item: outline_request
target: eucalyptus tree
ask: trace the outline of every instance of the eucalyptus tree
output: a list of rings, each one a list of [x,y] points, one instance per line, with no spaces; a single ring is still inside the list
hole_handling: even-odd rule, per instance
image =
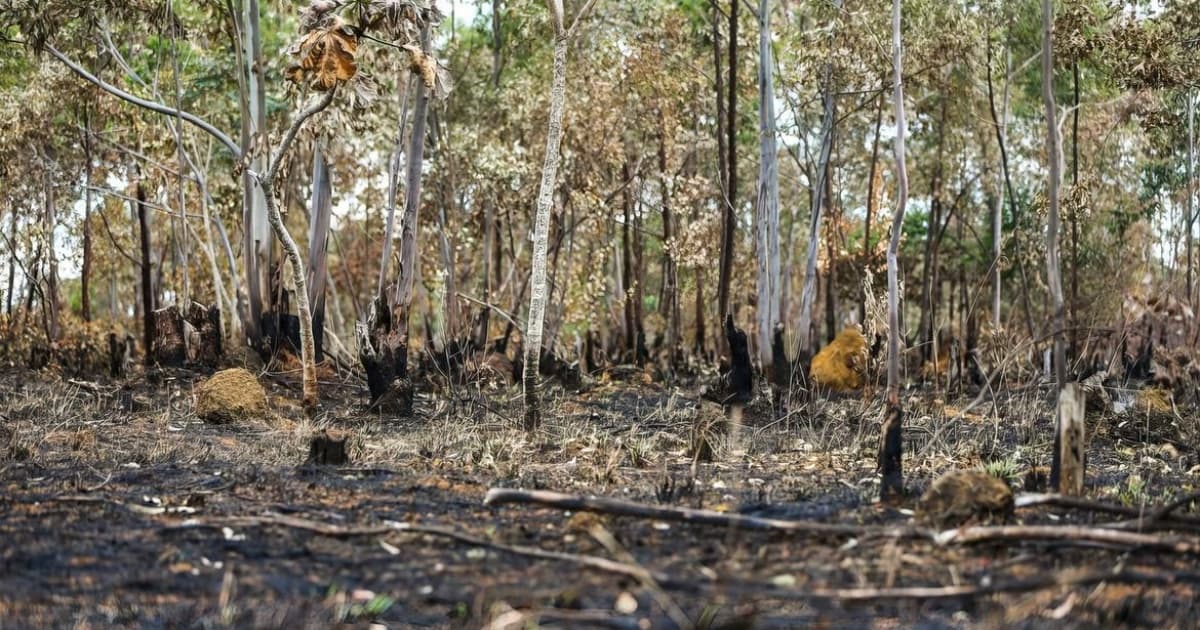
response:
[[[757,329],[759,362],[765,374],[773,375],[775,370],[782,370],[785,366],[773,365],[772,336],[780,319],[779,185],[779,173],[773,76],[774,70],[770,17],[771,7],[769,0],[760,0],[758,9],[759,25],[759,65],[758,69],[760,165],[756,211],[757,292]]]
[[[524,426],[527,431],[537,430],[541,423],[540,390],[540,364],[547,292],[546,271],[546,257],[548,246],[550,216],[559,163],[563,116],[566,98],[566,65],[568,44],[583,15],[590,9],[595,0],[589,0],[580,10],[569,27],[565,26],[562,0],[548,0],[554,34],[553,73],[551,88],[547,138],[532,238],[533,244],[529,314],[523,343],[524,357],[522,380],[524,391]]]
[[[892,23],[892,53],[895,118],[896,133],[894,143],[897,195],[887,255],[887,284],[888,338],[886,408],[882,427],[878,464],[882,475],[881,494],[884,498],[896,496],[903,490],[901,429],[904,415],[899,401],[901,347],[898,251],[908,195],[908,178],[905,151],[906,122],[903,83],[903,46],[901,38],[901,0],[893,0]]]

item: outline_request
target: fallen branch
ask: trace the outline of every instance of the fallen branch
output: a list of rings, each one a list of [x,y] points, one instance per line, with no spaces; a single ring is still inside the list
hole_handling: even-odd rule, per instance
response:
[[[495,506],[517,503],[535,504],[567,510],[646,518],[668,521],[751,530],[848,537],[925,538],[930,534],[914,528],[902,527],[890,528],[774,519],[681,507],[654,505],[603,497],[572,495],[548,491],[531,491],[501,488],[491,488],[484,499],[484,505]]]
[[[416,533],[446,538],[469,545],[525,557],[565,562],[600,571],[632,578],[643,582],[650,580],[661,586],[692,592],[708,589],[771,600],[800,601],[835,601],[845,603],[873,603],[883,600],[968,598],[1003,593],[1035,591],[1047,588],[1085,586],[1104,582],[1164,585],[1200,583],[1200,572],[1167,572],[1130,569],[1090,571],[1086,570],[1068,570],[1047,575],[1009,581],[962,585],[884,588],[812,588],[794,589],[739,580],[727,582],[691,581],[630,564],[587,555],[550,551],[538,548],[497,543],[439,526],[392,522],[369,526],[343,526],[283,515],[190,519],[166,528],[172,530],[199,528],[254,527],[280,526],[340,538],[360,536],[380,536],[392,533]],[[977,542],[981,538],[970,535],[985,530],[1026,530],[1039,528],[1011,527],[1007,528],[967,528],[944,533],[967,533],[958,542]],[[1124,537],[1138,536],[1144,546],[1154,537],[1102,530],[1097,531]],[[1044,527],[1043,530],[1071,530],[1080,528]]]
[[[1148,507],[1144,508],[1137,508],[1052,493],[1027,493],[1015,496],[1015,507],[1019,509],[1040,506],[1049,506],[1134,517],[1135,520],[1121,523],[1121,529],[1155,526],[1169,527],[1173,525],[1192,527],[1200,527],[1200,517],[1189,515],[1171,515],[1180,508],[1194,501],[1200,500],[1200,494],[1191,494],[1159,508]]]
[[[539,548],[503,544],[475,537],[446,527],[387,521],[380,525],[366,526],[340,526],[302,518],[283,515],[266,515],[262,516],[242,516],[202,519],[188,519],[166,529],[173,530],[198,528],[253,527],[277,526],[301,530],[337,538],[347,538],[365,536],[380,536],[392,533],[416,533],[446,538],[469,545],[521,556],[566,562],[601,571],[625,576],[641,581],[651,580],[658,583],[679,584],[665,574],[650,571],[641,567],[593,556],[544,550]]]
[[[752,585],[733,587],[738,595],[757,595],[768,599],[809,601],[816,600],[827,600],[845,603],[875,603],[881,600],[906,600],[953,599],[984,596],[1003,593],[1025,592],[1057,587],[1076,587],[1105,583],[1126,583],[1164,585],[1200,583],[1200,572],[1164,572],[1123,569],[1094,571],[1073,569],[1036,577],[1001,582],[943,586],[881,588],[809,589],[799,590],[772,588],[761,591]]]
[[[1074,526],[1028,525],[1024,526],[966,527],[944,531],[934,536],[934,541],[940,545],[1009,541],[1023,542],[1040,541],[1053,541],[1061,543],[1096,543],[1157,550],[1185,554],[1200,555],[1200,539],[1171,536],[1156,536],[1148,534],[1095,527]]]

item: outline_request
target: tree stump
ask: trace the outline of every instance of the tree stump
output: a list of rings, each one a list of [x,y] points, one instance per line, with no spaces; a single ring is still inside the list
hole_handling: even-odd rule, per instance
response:
[[[132,357],[134,342],[132,335],[126,334],[122,339],[114,332],[109,332],[108,337],[108,346],[109,354],[108,358],[110,377],[119,378],[124,376],[132,362]]]
[[[1084,390],[1074,383],[1065,383],[1059,394],[1057,409],[1058,421],[1051,475],[1051,486],[1063,495],[1079,495],[1083,493],[1085,465],[1085,410],[1086,404]]]
[[[222,353],[219,310],[192,302],[185,315],[176,305],[153,311],[154,331],[150,351],[153,362],[163,366],[180,367],[186,364],[194,364],[215,367],[219,364]]]
[[[313,435],[310,440],[310,446],[307,464],[316,465],[324,465],[337,466],[349,464],[348,440],[349,436],[345,433],[337,430],[325,429]]]
[[[400,317],[394,318],[385,296],[381,295],[373,299],[366,323],[360,322],[355,326],[360,360],[367,375],[371,409],[405,416],[412,415],[413,389],[407,378],[407,324],[399,321]]]

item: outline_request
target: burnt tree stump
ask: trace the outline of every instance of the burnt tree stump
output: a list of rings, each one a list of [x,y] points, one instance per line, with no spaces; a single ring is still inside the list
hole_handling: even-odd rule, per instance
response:
[[[149,352],[153,362],[163,366],[180,367],[186,364],[196,364],[216,368],[222,355],[222,350],[219,309],[209,307],[193,302],[184,314],[176,305],[153,311],[154,333]]]
[[[127,334],[122,338],[114,332],[110,332],[107,339],[109,354],[108,358],[110,377],[119,378],[124,376],[132,362],[132,356],[134,348],[134,340],[132,335]]]
[[[384,294],[373,299],[365,324],[361,322],[355,326],[360,360],[366,373],[370,395],[369,408],[405,416],[412,415],[413,387],[407,376],[407,324],[402,316],[395,318]]]
[[[348,448],[349,436],[345,433],[337,430],[325,429],[313,435],[310,440],[310,448],[307,463],[311,465],[320,465],[341,466],[349,463],[349,453]]]

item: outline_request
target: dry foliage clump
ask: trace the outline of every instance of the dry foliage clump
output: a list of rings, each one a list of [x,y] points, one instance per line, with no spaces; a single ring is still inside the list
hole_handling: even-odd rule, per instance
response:
[[[851,391],[860,389],[864,384],[864,376],[868,359],[866,339],[856,326],[846,327],[829,345],[820,350],[813,359],[810,373],[812,378],[817,385],[836,391]]]
[[[225,424],[249,418],[264,418],[267,413],[267,400],[264,388],[250,372],[241,368],[234,368],[218,372],[196,388],[196,415],[205,421],[216,424]]]
[[[1013,491],[1005,481],[985,472],[977,470],[959,470],[949,472],[936,479],[917,504],[916,519],[924,525],[942,528],[951,528],[974,522],[1006,521],[1012,514],[1014,509]]]

